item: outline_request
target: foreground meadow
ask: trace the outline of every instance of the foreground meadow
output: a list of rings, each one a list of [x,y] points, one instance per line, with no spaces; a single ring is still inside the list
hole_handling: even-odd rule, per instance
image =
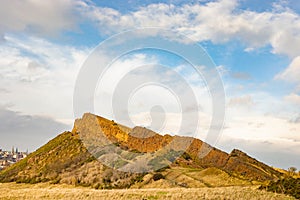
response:
[[[142,199],[146,200],[157,199],[229,199],[241,199],[245,200],[252,199],[271,200],[294,199],[294,198],[283,195],[257,190],[257,187],[249,186],[243,187],[239,186],[229,187],[205,188],[191,188],[185,189],[181,188],[159,189],[155,188],[143,189],[126,189],[104,190],[98,190],[81,187],[76,187],[68,185],[51,185],[46,183],[40,184],[27,184],[5,183],[0,184],[0,200],[13,199],[47,199],[51,200],[60,199],[108,199]]]

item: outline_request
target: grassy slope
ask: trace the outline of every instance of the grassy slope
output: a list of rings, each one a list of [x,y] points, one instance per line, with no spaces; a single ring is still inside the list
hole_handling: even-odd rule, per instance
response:
[[[117,171],[107,167],[98,162],[87,150],[80,139],[78,133],[64,132],[52,140],[24,159],[12,166],[0,172],[0,182],[34,183],[46,182],[55,183],[64,183],[73,185],[90,186],[96,188],[128,188],[142,175]]]
[[[237,186],[251,186],[252,184],[251,182],[234,177],[223,171],[214,167],[205,169],[198,169],[177,167],[173,167],[160,173],[165,177],[162,180],[156,181],[153,180],[153,175],[149,174],[145,176],[142,182],[139,182],[132,186],[132,188],[170,188],[175,187],[196,188],[209,187],[214,188],[212,187]]]
[[[80,141],[79,136],[70,132],[64,132],[34,152],[24,159],[12,166],[0,172],[0,182],[8,182],[12,181],[33,183],[38,182],[44,182],[50,180],[54,180],[63,170],[70,169],[73,167],[79,166],[85,163],[93,161],[93,157],[89,154]]]

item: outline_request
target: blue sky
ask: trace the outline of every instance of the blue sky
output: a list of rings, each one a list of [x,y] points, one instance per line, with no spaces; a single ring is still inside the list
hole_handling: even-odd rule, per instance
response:
[[[284,168],[291,166],[300,167],[300,159],[293,159],[300,154],[300,3],[296,0],[274,0],[270,1],[252,0],[194,0],[190,1],[178,0],[161,1],[145,0],[130,1],[118,0],[112,1],[60,0],[35,2],[28,0],[20,2],[16,0],[1,2],[0,11],[0,109],[1,133],[0,148],[11,149],[11,145],[23,150],[34,150],[62,131],[70,129],[74,120],[73,105],[73,94],[79,72],[85,62],[96,47],[102,42],[116,34],[138,28],[154,27],[172,31],[190,38],[204,49],[214,62],[223,82],[226,95],[226,116],[224,128],[219,139],[213,144],[229,153],[234,148],[239,148],[271,165]],[[122,77],[135,75],[129,71],[136,67],[150,64],[167,66],[184,77],[194,91],[199,102],[199,118],[203,126],[199,132],[207,131],[212,111],[209,93],[203,84],[205,81],[196,75],[185,60],[169,52],[143,49],[135,51],[116,60],[106,55],[98,59],[112,61],[110,70],[95,94],[95,110],[97,114],[113,118],[113,113],[100,104],[110,103],[114,88]],[[162,90],[152,87],[132,95],[132,104],[127,104],[131,109],[131,120],[137,125],[148,125],[151,129],[151,113],[145,111],[158,102],[150,97],[145,100],[141,97],[150,93],[159,94],[167,116],[165,127],[156,131],[176,133],[180,115],[174,99],[169,92],[162,94]],[[158,81],[167,77],[160,71],[150,71],[140,77],[150,77]],[[180,88],[181,84],[170,75],[168,79],[175,87]],[[206,138],[199,133],[199,139]],[[14,126],[12,122],[23,125]],[[185,45],[184,41],[176,41]]]

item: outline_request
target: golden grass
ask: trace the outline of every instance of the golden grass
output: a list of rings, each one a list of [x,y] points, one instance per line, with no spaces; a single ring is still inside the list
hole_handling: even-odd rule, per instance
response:
[[[294,178],[300,178],[300,170],[299,172],[295,172],[294,175],[292,175],[289,173],[290,172],[284,169],[278,168],[273,167],[274,169],[282,173],[287,176],[292,176]]]
[[[69,200],[78,199],[126,199],[160,199],[209,199],[213,200],[218,199],[233,199],[237,200],[241,199],[246,200],[252,199],[259,200],[269,200],[294,199],[294,198],[283,195],[276,194],[258,190],[257,187],[251,186],[243,187],[239,186],[210,188],[190,188],[186,189],[182,188],[156,189],[126,189],[104,190],[98,190],[81,187],[76,187],[68,185],[52,185],[45,183],[30,185],[32,184],[0,183],[0,200],[17,199],[31,200],[40,199],[54,200],[57,199]]]

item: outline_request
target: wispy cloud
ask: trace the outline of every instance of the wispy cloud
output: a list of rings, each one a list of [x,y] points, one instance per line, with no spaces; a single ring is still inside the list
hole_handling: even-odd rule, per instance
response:
[[[233,97],[229,99],[229,101],[227,105],[230,107],[235,107],[244,106],[248,107],[248,108],[253,106],[254,104],[254,102],[251,96],[250,95],[246,95],[246,96]]]
[[[290,94],[284,97],[285,100],[290,103],[300,106],[300,95],[293,93],[291,94]]]
[[[277,80],[281,80],[291,83],[298,85],[296,87],[297,91],[299,87],[300,89],[300,56],[294,58],[290,64],[284,71],[276,75],[275,78]]]

